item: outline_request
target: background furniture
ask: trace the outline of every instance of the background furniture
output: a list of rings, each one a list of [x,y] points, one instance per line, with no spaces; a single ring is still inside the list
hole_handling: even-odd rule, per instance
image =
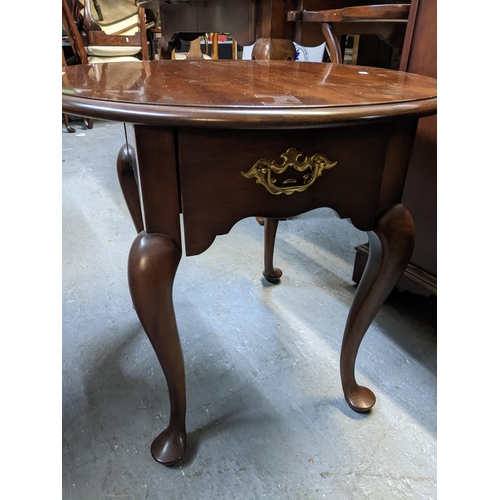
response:
[[[89,63],[121,61],[134,61],[138,60],[136,56],[140,54],[141,59],[145,60],[149,59],[149,52],[147,40],[146,14],[144,9],[137,6],[135,0],[100,0],[101,21],[93,0],[83,0],[83,6],[80,0],[73,0],[78,3],[75,11],[76,15],[80,17],[81,21],[77,23],[83,37],[86,51],[89,57]]]
[[[375,35],[392,47],[399,47],[402,43],[406,27],[409,9],[409,4],[383,4],[379,5],[356,6],[339,9],[333,9],[312,11],[306,10],[288,12],[287,19],[292,22],[309,23],[320,23],[322,33],[326,39],[331,63],[340,63],[344,61],[345,46],[341,41],[345,35],[355,35],[356,44],[352,58],[352,64],[356,64],[358,59],[359,41],[359,35]]]
[[[73,54],[73,64],[88,64],[88,59],[82,37],[75,23],[73,12],[67,0],[62,0],[62,25]],[[74,133],[75,129],[71,127],[68,115],[63,113],[63,117],[66,128],[69,133]],[[62,64],[63,70],[68,65],[63,46],[62,55]],[[93,120],[84,118],[84,123],[88,129],[92,129],[93,125]]]
[[[146,15],[145,9],[136,6],[135,0],[62,0],[62,23],[72,49],[74,57],[74,64],[90,64],[108,62],[140,62],[137,56],[144,60],[154,53],[148,49]],[[63,115],[67,131],[71,133],[76,130],[70,126],[68,115]],[[86,125],[90,130],[93,125],[92,120],[84,119]],[[63,50],[63,67],[68,65]],[[100,72],[97,67],[95,71]]]
[[[437,78],[437,23],[436,0],[413,0],[411,4],[349,6],[339,9],[290,11],[287,19],[297,22],[301,29],[314,23],[321,23],[323,34],[327,40],[332,62],[344,61],[345,40],[340,37],[350,34],[362,34],[360,45],[365,39],[365,35],[375,35],[385,42],[386,48],[392,46],[402,49],[395,54],[402,56],[396,69]],[[423,295],[437,295],[437,119],[435,115],[421,121],[417,132],[404,192],[403,203],[410,209],[416,225],[416,245],[409,265],[397,286],[400,291],[406,290]],[[368,256],[368,244],[357,246],[352,279],[359,284]],[[387,50],[380,50],[381,58],[361,56],[352,62],[370,66],[391,67],[398,59],[384,55]],[[376,50],[370,50],[370,46],[363,45],[371,56],[376,56]]]
[[[433,116],[420,120],[411,157],[403,195],[403,202],[411,212],[415,223],[416,235],[415,248],[408,267],[397,286],[400,291],[406,290],[423,295],[437,295],[437,117]],[[402,56],[400,70],[437,78],[437,0],[412,0]],[[353,280],[359,283],[368,255],[368,244],[356,248],[357,252],[353,274]]]
[[[321,29],[321,23],[294,23],[287,20],[287,12],[324,10],[372,4],[373,2],[361,0],[212,0],[181,2],[171,2],[164,0],[138,0],[138,5],[159,10],[161,20],[161,37],[158,43],[159,58],[170,59],[172,50],[181,51],[182,42],[194,40],[206,33],[219,32],[230,33],[240,46],[249,46],[259,38],[287,39],[308,47],[316,47],[325,41]],[[394,54],[387,43],[379,41],[381,37],[367,35],[360,38],[358,52],[358,63],[363,64],[396,69]],[[343,53],[346,42],[352,43],[353,37],[342,35],[340,42]],[[380,0],[377,4],[387,4],[392,2],[385,0]],[[408,4],[410,0],[401,0],[400,4]]]
[[[339,40],[344,58],[344,62],[348,62],[348,49],[354,53],[357,49],[357,58],[355,62],[360,65],[372,66],[391,69],[399,69],[394,64],[400,48],[393,43],[389,45],[377,35],[365,34],[361,36],[350,36],[342,35]],[[381,0],[377,1],[369,0],[299,0],[289,3],[294,6],[287,7],[287,11],[321,11],[361,6],[394,4],[394,0]],[[321,30],[321,23],[288,23],[293,25],[293,40],[308,46],[317,45],[325,40],[324,36]],[[411,0],[400,0],[397,4],[409,4]],[[356,42],[357,46],[353,46]]]

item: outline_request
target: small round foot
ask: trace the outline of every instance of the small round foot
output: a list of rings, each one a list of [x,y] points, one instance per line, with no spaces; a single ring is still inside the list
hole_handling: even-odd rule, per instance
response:
[[[345,394],[346,401],[352,410],[360,413],[367,412],[373,407],[376,401],[376,398],[374,394],[371,390],[367,388],[362,386],[358,386],[355,390]]]
[[[265,218],[263,217],[255,217],[256,221],[260,224],[258,225],[264,226],[265,222]]]
[[[282,275],[282,270],[278,268],[273,268],[274,274],[267,274],[264,272],[262,273],[265,279],[269,282],[273,284],[276,284],[280,282],[280,279]]]
[[[63,117],[66,128],[69,134],[70,133],[74,133],[75,131],[75,130],[70,124],[69,118],[68,115],[64,114],[63,113]]]
[[[186,448],[186,435],[185,431],[170,430],[170,426],[156,437],[151,446],[151,452],[154,459],[159,463],[166,466],[171,466],[176,464],[182,457]]]

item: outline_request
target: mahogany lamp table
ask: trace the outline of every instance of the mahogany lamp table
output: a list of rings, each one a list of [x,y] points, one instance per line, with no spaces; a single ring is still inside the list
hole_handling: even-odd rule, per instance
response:
[[[264,275],[270,282],[278,282],[282,272],[273,266],[273,247],[279,218],[291,217],[321,207],[330,207],[360,230],[368,233],[370,255],[348,315],[341,349],[340,370],[345,400],[354,411],[366,412],[376,403],[372,390],[358,385],[355,378],[355,359],[364,334],[410,260],[414,243],[414,225],[410,214],[400,202],[418,118],[437,113],[436,80],[418,75],[367,67],[305,62],[216,60],[210,61],[152,61],[71,66],[63,71],[62,112],[89,118],[118,121],[133,125],[136,153],[128,143],[120,150],[117,163],[121,188],[138,233],[131,247],[128,266],[130,292],[136,312],[161,364],[168,386],[170,405],[170,424],[150,445],[154,459],[168,466],[180,460],[186,448],[186,394],[183,356],[177,329],[171,290],[184,245],[186,256],[201,254],[209,247],[217,235],[227,234],[236,222],[250,216],[265,217]],[[181,239],[181,212],[185,233]]]

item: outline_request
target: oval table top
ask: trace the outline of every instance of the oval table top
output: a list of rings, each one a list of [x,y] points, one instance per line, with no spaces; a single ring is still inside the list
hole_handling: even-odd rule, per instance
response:
[[[63,67],[62,109],[65,113],[92,118],[153,125],[252,128],[279,128],[326,127],[338,123],[365,120],[383,120],[396,117],[419,117],[435,114],[437,109],[437,83],[435,79],[413,74],[369,67],[324,63],[272,61],[212,60],[162,61],[107,63]]]

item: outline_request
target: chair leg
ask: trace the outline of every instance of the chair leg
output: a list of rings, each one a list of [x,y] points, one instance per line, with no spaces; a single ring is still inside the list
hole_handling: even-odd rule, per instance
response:
[[[74,133],[75,131],[75,129],[70,125],[68,116],[65,114],[63,114],[63,117],[66,128],[69,133]]]
[[[331,63],[342,64],[343,60],[341,45],[336,35],[332,29],[329,23],[324,22],[326,23],[322,23],[321,28],[322,33],[325,38],[327,45],[330,59]]]

